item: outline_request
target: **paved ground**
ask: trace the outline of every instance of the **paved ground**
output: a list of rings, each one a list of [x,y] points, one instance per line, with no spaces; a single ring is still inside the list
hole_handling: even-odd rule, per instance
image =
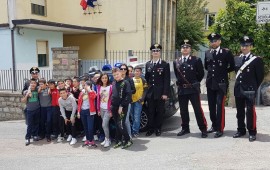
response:
[[[62,169],[148,169],[270,169],[270,138],[269,113],[270,107],[257,107],[258,123],[257,127],[258,129],[257,141],[250,143],[247,137],[233,140],[232,136],[235,132],[236,126],[235,109],[231,108],[226,108],[226,124],[224,136],[218,139],[213,138],[213,134],[210,134],[208,138],[204,139],[200,139],[200,133],[197,127],[193,113],[191,109],[191,134],[181,137],[176,137],[176,134],[179,130],[181,120],[179,116],[179,112],[174,116],[165,121],[163,133],[161,137],[144,137],[143,133],[138,139],[134,139],[134,144],[129,150],[115,149],[104,149],[99,146],[97,149],[87,148],[82,148],[79,142],[73,147],[66,143],[57,144],[56,142],[48,143],[44,141],[37,142],[26,147],[24,143],[24,138],[26,127],[23,121],[18,121],[0,122],[0,169],[49,169],[53,168]],[[209,124],[210,124],[207,104],[202,104]]]

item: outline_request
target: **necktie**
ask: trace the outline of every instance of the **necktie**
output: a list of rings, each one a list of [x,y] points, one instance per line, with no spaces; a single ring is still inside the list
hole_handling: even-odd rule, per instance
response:
[[[154,68],[156,65],[156,63],[154,63]]]
[[[216,56],[217,50],[213,50],[213,56]]]
[[[243,56],[242,63],[244,63],[245,62],[247,57],[245,56]]]
[[[186,57],[184,57],[184,59],[183,63],[187,62],[186,61]]]

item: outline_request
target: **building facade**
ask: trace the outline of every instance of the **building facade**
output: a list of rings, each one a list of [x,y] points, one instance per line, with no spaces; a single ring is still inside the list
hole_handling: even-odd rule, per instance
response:
[[[89,3],[87,8],[83,11],[80,1],[50,0],[29,0],[25,1],[17,0],[1,0],[0,4],[0,48],[1,52],[0,56],[1,60],[0,69],[27,69],[32,66],[38,66],[44,69],[52,69],[53,65],[51,48],[56,47],[79,46],[79,59],[100,59],[105,58],[106,50],[148,50],[151,43],[162,43],[165,50],[174,50],[175,30],[176,0],[122,0],[118,1],[112,0],[97,0],[93,4]]]

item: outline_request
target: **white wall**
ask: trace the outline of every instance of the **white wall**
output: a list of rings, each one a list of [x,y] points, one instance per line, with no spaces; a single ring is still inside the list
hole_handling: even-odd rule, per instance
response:
[[[0,29],[0,62],[0,70],[8,69],[12,68],[12,56],[11,39],[11,31],[8,29]]]
[[[33,66],[38,66],[37,51],[36,42],[37,40],[48,41],[49,62],[49,67],[43,67],[40,69],[52,69],[52,53],[51,48],[54,47],[63,47],[63,33],[61,32],[46,31],[38,30],[24,28],[20,31],[21,35],[20,36],[16,30],[15,33],[15,51],[16,69],[28,69],[32,67]]]

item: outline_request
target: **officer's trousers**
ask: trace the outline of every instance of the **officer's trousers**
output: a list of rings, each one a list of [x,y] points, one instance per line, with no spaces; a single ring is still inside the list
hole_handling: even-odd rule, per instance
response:
[[[163,116],[165,113],[165,100],[161,99],[154,99],[153,94],[151,99],[150,97],[147,101],[148,103],[148,107],[149,115],[148,113],[149,123],[149,130],[152,130],[161,129],[162,124],[163,120]]]
[[[216,130],[222,132],[223,132],[225,125],[225,106],[226,94],[221,90],[212,90],[211,88],[207,88],[207,92],[208,102],[210,114],[210,119],[212,122],[212,127]]]
[[[250,135],[255,135],[257,134],[256,125],[256,113],[254,103],[254,101],[251,101],[246,98],[242,97],[235,97],[237,111],[237,115],[236,113],[237,120],[238,128],[237,127],[238,132],[246,134],[245,116],[245,114],[247,118],[246,120],[247,124],[247,128],[249,132]],[[245,110],[246,107],[246,112]]]
[[[192,93],[194,94],[190,94],[178,95],[179,104],[180,106],[180,113],[182,121],[182,130],[189,130],[189,124],[190,120],[188,106],[189,101],[190,101],[194,110],[195,115],[197,122],[197,124],[199,128],[202,132],[207,130],[207,122],[205,118],[204,113],[201,106],[200,94],[198,93]]]

